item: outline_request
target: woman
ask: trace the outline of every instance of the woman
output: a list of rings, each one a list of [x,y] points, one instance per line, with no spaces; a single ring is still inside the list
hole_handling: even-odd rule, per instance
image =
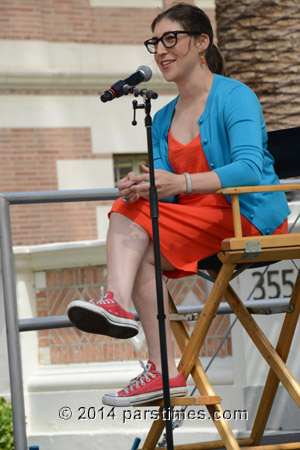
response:
[[[197,273],[197,261],[220,251],[222,240],[233,235],[232,211],[228,199],[214,193],[222,187],[279,183],[273,169],[273,158],[267,150],[267,135],[260,104],[254,93],[242,83],[224,77],[223,58],[213,42],[213,32],[209,19],[201,9],[185,3],[179,3],[160,13],[152,23],[153,36],[145,44],[166,80],[177,84],[179,96],[155,114],[153,122],[153,144],[156,188],[160,202],[160,216],[159,220],[162,269],[166,277],[177,278]],[[115,394],[106,394],[102,400],[106,405],[125,406],[163,397],[159,340],[156,306],[156,292],[151,220],[149,214],[149,169],[143,165],[144,174],[140,175],[131,172],[117,184],[122,198],[116,201],[110,213],[110,224],[107,238],[108,292],[102,300],[91,303],[80,301],[71,303],[68,309],[70,320],[81,330],[122,338],[133,337],[139,330],[130,310],[130,302],[132,298],[144,330],[149,352],[149,360],[142,374],[132,381],[127,387]],[[242,228],[246,235],[255,235],[287,232],[286,217],[290,213],[283,193],[273,193],[241,195]],[[186,394],[186,381],[175,365],[169,322],[166,327],[171,397]],[[165,281],[163,285],[165,308],[167,312],[167,291]]]

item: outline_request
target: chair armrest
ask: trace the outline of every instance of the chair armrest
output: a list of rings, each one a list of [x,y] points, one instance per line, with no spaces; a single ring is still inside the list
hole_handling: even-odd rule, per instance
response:
[[[300,190],[300,183],[285,183],[281,184],[274,185],[252,186],[232,187],[226,188],[222,188],[216,191],[217,194],[231,195],[231,200],[233,217],[234,229],[234,233],[235,237],[242,237],[242,231],[240,211],[239,198],[239,194],[255,193],[262,192],[289,191]]]
[[[226,195],[239,194],[251,193],[262,192],[287,191],[289,191],[300,190],[300,181],[299,183],[271,185],[255,186],[248,186],[236,187],[222,188],[216,191],[217,194],[222,194]]]

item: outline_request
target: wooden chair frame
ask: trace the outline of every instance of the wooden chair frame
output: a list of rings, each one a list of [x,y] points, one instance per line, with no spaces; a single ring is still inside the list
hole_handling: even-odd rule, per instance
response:
[[[200,394],[200,397],[185,397],[171,399],[171,406],[180,405],[193,405],[205,404],[216,427],[220,437],[219,441],[174,446],[178,450],[184,450],[213,449],[225,447],[232,450],[242,448],[279,450],[300,449],[300,442],[265,446],[260,445],[280,381],[300,409],[300,385],[287,367],[286,362],[292,342],[300,312],[300,271],[298,272],[290,301],[291,312],[286,314],[278,340],[276,348],[273,347],[241,300],[229,284],[237,265],[268,262],[300,258],[300,233],[279,235],[243,237],[242,232],[239,202],[239,195],[252,192],[289,191],[300,190],[300,184],[293,183],[268,186],[259,186],[228,188],[219,190],[218,193],[231,196],[234,226],[234,237],[223,241],[222,248],[218,256],[222,264],[219,271],[208,270],[209,274],[215,278],[214,284],[191,336],[189,336],[183,323],[171,321],[173,334],[183,354],[177,368],[184,373],[186,379],[191,375]],[[214,414],[222,414],[220,399],[215,393],[199,359],[199,353],[218,308],[222,298],[226,300],[270,368],[251,433],[249,438],[237,440],[234,435],[228,422],[223,418],[214,421]],[[161,414],[163,401],[150,403],[160,406],[160,419],[154,422],[143,445],[143,450],[151,450],[155,448],[164,428],[164,422]],[[177,309],[170,295],[169,304],[170,313],[177,314]]]

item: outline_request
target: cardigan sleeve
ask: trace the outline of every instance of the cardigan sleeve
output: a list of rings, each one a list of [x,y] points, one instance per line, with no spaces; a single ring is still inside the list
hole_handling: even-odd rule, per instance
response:
[[[222,187],[250,185],[257,185],[261,182],[264,156],[262,129],[264,124],[261,105],[253,91],[245,85],[240,84],[230,91],[224,103],[224,120],[229,142],[230,154],[230,163],[222,167],[215,169],[220,179]]]
[[[153,121],[152,132],[152,138],[153,154],[153,158],[154,168],[157,169],[168,170],[165,164],[164,163],[163,158],[161,153],[159,133],[159,125],[158,112],[154,117]]]

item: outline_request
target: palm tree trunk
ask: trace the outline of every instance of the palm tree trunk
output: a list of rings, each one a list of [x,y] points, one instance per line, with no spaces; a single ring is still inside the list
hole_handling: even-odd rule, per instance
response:
[[[216,17],[218,44],[225,58],[227,75],[243,82],[253,89],[262,104],[264,115],[268,130],[300,126],[300,0],[216,0]]]

